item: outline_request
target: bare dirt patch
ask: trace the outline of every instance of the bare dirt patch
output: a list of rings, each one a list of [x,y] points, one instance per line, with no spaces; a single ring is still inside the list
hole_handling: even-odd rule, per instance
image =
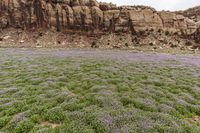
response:
[[[59,127],[63,124],[57,123],[52,123],[47,121],[43,121],[39,124],[43,126],[49,126],[47,127],[54,128]]]
[[[192,122],[200,122],[200,116],[195,116],[190,119]]]

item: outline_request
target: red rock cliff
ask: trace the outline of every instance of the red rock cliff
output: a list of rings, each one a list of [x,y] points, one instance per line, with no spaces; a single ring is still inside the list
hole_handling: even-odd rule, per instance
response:
[[[175,32],[179,34],[183,34],[187,35],[194,34],[198,30],[197,24],[192,20],[188,18],[178,14],[164,11],[158,12],[154,9],[149,7],[141,6],[128,6],[118,7],[112,4],[104,3],[99,3],[95,0],[0,0],[0,12],[1,18],[0,25],[2,29],[9,26],[26,29],[28,28],[32,28],[47,27],[45,28],[56,27],[57,31],[61,31],[67,29],[80,30],[102,32],[106,31],[113,32],[135,32],[144,31],[150,29],[162,30],[171,32]]]

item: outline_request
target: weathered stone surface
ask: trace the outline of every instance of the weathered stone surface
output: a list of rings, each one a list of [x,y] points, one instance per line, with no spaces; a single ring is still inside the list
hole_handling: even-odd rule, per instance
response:
[[[47,19],[49,26],[56,26],[56,16],[55,18],[56,14],[56,11],[55,11],[50,3],[47,3],[47,8],[46,6],[48,17],[48,21]],[[32,15],[31,16],[32,18]]]
[[[103,11],[99,9],[99,7],[94,6],[92,7],[91,8],[91,12],[92,20],[94,27],[94,28],[98,29],[102,26],[103,22]]]
[[[0,29],[3,29],[7,27],[8,25],[8,20],[5,18],[1,18],[0,21]]]
[[[71,0],[71,6],[80,6],[80,4],[79,0]]]
[[[196,25],[199,30],[200,26],[200,21],[196,22]]]
[[[163,24],[161,19],[159,15],[152,10],[150,9],[143,9],[145,10],[140,9],[138,10],[130,11],[130,18],[132,22],[132,24],[134,28],[136,31],[140,30],[144,30],[154,28],[163,28]]]
[[[178,11],[175,13],[180,14],[191,19],[196,22],[200,21],[200,6],[195,6],[197,7],[190,8],[184,11]]]
[[[157,30],[167,31],[171,33],[177,33],[181,34],[188,35],[194,34],[197,30],[198,25],[194,21],[179,14],[172,12],[165,12],[167,11],[158,12],[154,9],[149,7],[143,6],[127,6],[117,7],[116,5],[109,3],[99,3],[95,0],[36,0],[0,0],[0,14],[8,14],[1,18],[1,22],[1,27],[10,26],[21,28],[23,29],[44,27],[55,27],[59,31],[70,29],[82,30],[91,31],[95,31],[93,30],[104,32],[104,31],[115,32],[137,32],[149,30]]]
[[[63,0],[63,3],[67,5],[70,5],[70,0]]]
[[[90,6],[90,1],[88,0],[79,0],[80,5],[83,6]]]
[[[119,19],[120,11],[121,10],[107,10],[109,11],[104,11],[103,17],[104,21],[103,19],[103,24],[104,30],[113,31],[114,31],[115,27],[115,22],[118,17]]]
[[[121,11],[118,18],[117,19],[115,25],[115,31],[118,32],[126,32],[130,31],[131,22],[130,19],[130,12],[125,10],[126,11]]]

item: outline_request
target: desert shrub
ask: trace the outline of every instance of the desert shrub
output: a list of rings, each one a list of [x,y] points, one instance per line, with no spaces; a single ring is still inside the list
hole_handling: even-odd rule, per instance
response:
[[[94,130],[91,125],[85,125],[77,123],[80,121],[66,121],[64,124],[63,128],[64,132],[71,133],[78,133],[82,132],[87,133],[93,133],[94,131]]]
[[[188,114],[190,113],[188,109],[184,106],[180,105],[175,105],[175,107],[174,107],[179,113],[183,115]]]
[[[174,32],[174,35],[178,35],[178,32]]]
[[[66,117],[62,111],[62,109],[60,108],[54,108],[48,111],[48,112],[44,114],[43,118],[48,121],[53,122],[60,122],[64,121]]]
[[[36,115],[32,115],[31,118],[31,120],[35,123],[39,123],[39,122],[41,118],[40,116],[35,114]]]
[[[132,99],[128,97],[122,97],[120,101],[121,101],[124,106],[128,105],[133,103]]]
[[[6,125],[10,120],[10,117],[6,116],[2,117],[0,119],[0,129]]]
[[[167,36],[171,34],[170,33],[169,31],[165,31],[165,35]]]
[[[125,43],[125,46],[128,47],[130,45],[127,43]]]
[[[91,48],[98,48],[97,42],[95,41],[93,41],[91,45]]]
[[[10,116],[15,114],[19,111],[15,108],[10,108],[8,109],[3,111],[4,114]]]
[[[162,29],[158,29],[158,33],[161,33],[162,31]]]
[[[152,46],[154,45],[153,42],[150,42],[149,45]]]
[[[170,46],[171,48],[175,48],[178,47],[176,44],[172,43]]]
[[[38,106],[34,105],[34,107],[30,109],[30,113],[31,111],[30,115],[35,114],[42,115],[40,114],[46,113],[48,109],[47,108],[46,106],[36,105]]]
[[[185,42],[186,47],[187,46],[192,46],[193,45],[192,41],[188,40]]]
[[[154,32],[154,29],[152,28],[151,27],[150,32]]]
[[[87,113],[86,116],[86,120],[87,124],[92,126],[95,131],[95,132],[100,133],[106,132],[105,131],[105,130],[102,122],[98,120],[95,116],[96,115],[90,114],[92,113]]]
[[[138,36],[142,36],[145,35],[145,31],[141,30],[137,33]]]
[[[23,133],[28,132],[34,127],[34,123],[30,120],[23,120],[25,121],[21,121],[20,124],[19,122],[15,129],[15,132],[18,133]]]

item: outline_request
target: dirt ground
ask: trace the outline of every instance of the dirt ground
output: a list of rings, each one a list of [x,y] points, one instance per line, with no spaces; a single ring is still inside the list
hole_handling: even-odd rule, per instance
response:
[[[0,49],[0,52],[4,54],[5,55],[25,55],[29,57],[46,56],[53,56],[74,57],[93,58],[107,59],[132,62],[155,62],[160,63],[158,62],[165,61],[178,62],[182,64],[183,65],[189,65],[200,66],[200,58],[198,55],[188,54],[171,54],[147,52],[142,52],[130,50],[109,50],[89,49],[18,49],[20,48],[15,49],[11,48],[6,49],[2,48],[4,49]]]
[[[98,49],[131,50],[150,52],[172,53],[193,54],[200,53],[198,46],[193,40],[184,39],[174,35],[169,35],[154,33],[149,32],[142,36],[140,35],[133,35],[129,33],[105,33],[93,34],[86,32],[75,32],[70,30],[61,32],[56,32],[52,29],[47,30],[45,29],[41,29],[30,31],[25,31],[18,29],[9,28],[0,32],[0,48],[58,48],[65,48],[94,49]]]

